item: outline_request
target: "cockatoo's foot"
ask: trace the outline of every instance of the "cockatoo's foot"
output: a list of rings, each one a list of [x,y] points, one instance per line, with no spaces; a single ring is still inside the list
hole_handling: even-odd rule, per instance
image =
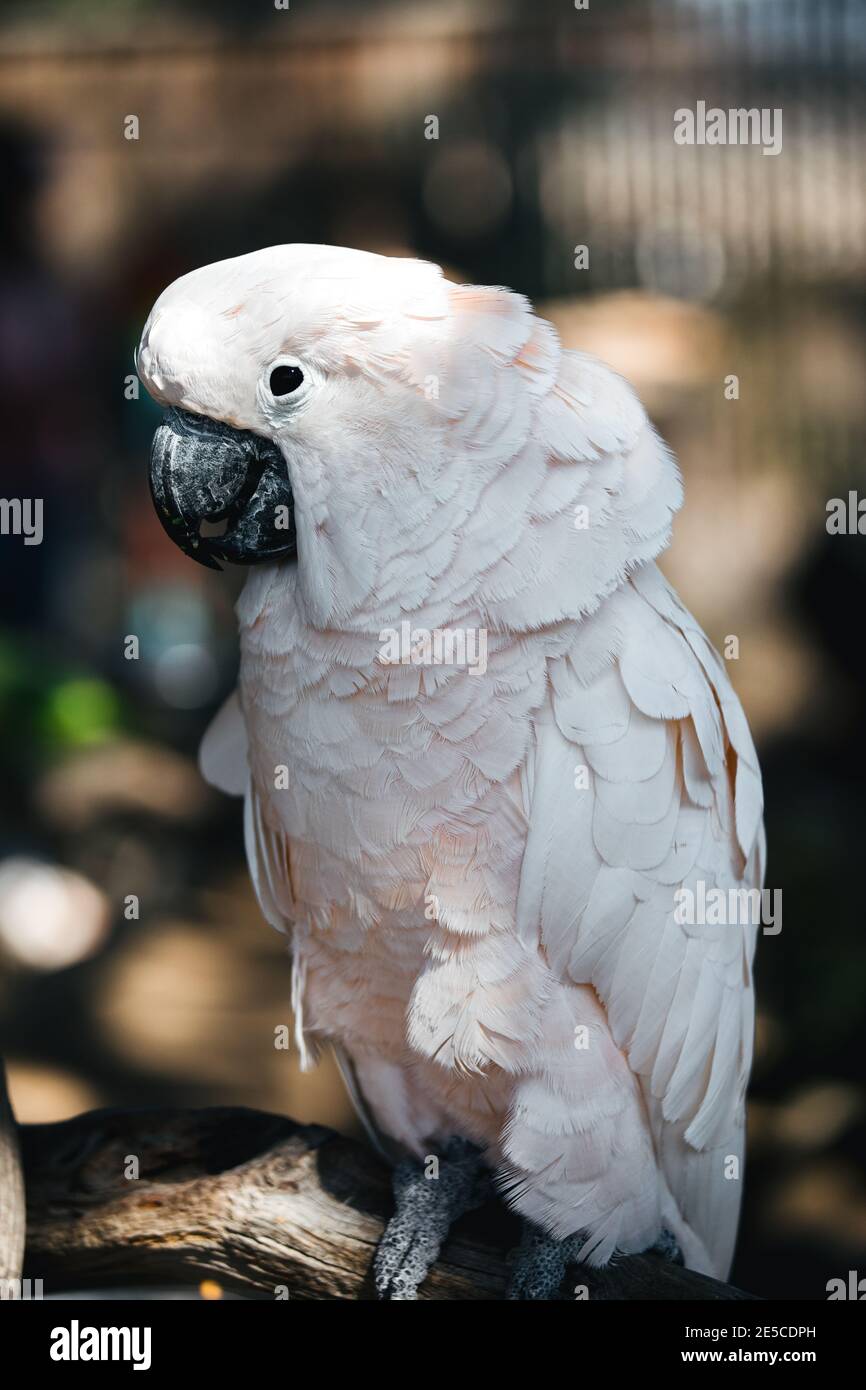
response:
[[[574,1289],[562,1289],[568,1266],[577,1263],[586,1237],[580,1231],[559,1241],[532,1223],[524,1221],[521,1244],[516,1255],[506,1296],[509,1300],[572,1300],[575,1296]],[[669,1231],[663,1229],[658,1240],[650,1249],[675,1264],[683,1265],[683,1256],[675,1239]],[[587,1275],[595,1285],[604,1281],[605,1269],[586,1269]]]
[[[521,1243],[517,1251],[506,1296],[509,1300],[558,1300],[568,1265],[576,1262],[586,1237],[579,1232],[560,1240],[555,1239],[533,1223],[524,1220]]]
[[[454,1221],[466,1212],[482,1204],[493,1191],[492,1180],[483,1165],[480,1151],[468,1141],[456,1138],[449,1141],[436,1164],[408,1159],[402,1161],[394,1170],[392,1182],[397,1210],[386,1226],[375,1255],[373,1269],[376,1292],[380,1299],[392,1301],[416,1299],[418,1289],[435,1261]]]
[[[681,1266],[685,1263],[682,1251],[676,1239],[669,1230],[663,1229],[654,1245],[650,1249],[652,1253],[657,1253],[671,1263]]]

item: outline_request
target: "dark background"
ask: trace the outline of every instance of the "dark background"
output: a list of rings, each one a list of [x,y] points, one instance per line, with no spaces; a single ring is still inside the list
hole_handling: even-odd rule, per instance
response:
[[[0,28],[0,387],[4,497],[44,498],[44,543],[0,536],[0,815],[0,1038],[20,1119],[57,1119],[103,1103],[252,1104],[351,1128],[350,1110],[330,1065],[302,1078],[294,1056],[273,1048],[274,1028],[288,1021],[289,968],[282,941],[260,921],[243,865],[239,806],[206,790],[194,766],[198,738],[236,673],[233,603],[242,575],[213,576],[170,547],[151,512],[145,469],[157,408],[134,392],[132,353],[152,300],[186,269],[275,242],[328,242],[433,257],[455,278],[507,284],[530,295],[571,346],[596,353],[632,379],[682,462],[687,498],[665,569],[717,644],[740,639],[729,670],[755,730],[766,778],[770,887],[783,889],[783,932],[758,944],[759,1017],[746,1196],[735,1281],[764,1296],[824,1299],[826,1280],[866,1269],[866,1090],[863,1076],[866,964],[863,903],[866,538],[826,535],[826,500],[864,486],[866,199],[863,78],[866,12],[850,0],[660,0],[656,3],[405,4],[148,3],[6,4]],[[770,158],[754,147],[680,147],[673,142],[673,111],[704,99],[709,106],[783,108],[783,152]],[[589,270],[574,269],[576,245],[590,247]],[[739,376],[739,400],[724,399],[728,375]],[[427,116],[439,117],[439,140],[424,139]],[[124,138],[127,116],[139,117],[138,140]],[[128,635],[139,637],[139,659],[125,659]],[[123,915],[129,894],[139,898],[138,920]]]

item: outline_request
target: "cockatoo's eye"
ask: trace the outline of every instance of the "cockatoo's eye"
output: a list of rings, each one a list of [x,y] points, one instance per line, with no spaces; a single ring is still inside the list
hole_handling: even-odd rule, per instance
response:
[[[296,391],[304,381],[304,375],[300,368],[294,365],[280,364],[271,371],[269,379],[269,387],[273,397],[282,397]]]
[[[256,403],[265,420],[275,429],[280,431],[290,427],[310,400],[313,388],[319,375],[315,367],[309,364],[300,364],[294,355],[281,354],[263,365],[256,386]]]

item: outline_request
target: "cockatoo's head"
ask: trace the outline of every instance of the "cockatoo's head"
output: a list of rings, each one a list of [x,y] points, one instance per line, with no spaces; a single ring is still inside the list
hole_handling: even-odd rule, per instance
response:
[[[137,355],[137,370],[150,395],[169,408],[152,444],[151,485],[158,514],[169,536],[190,556],[217,569],[221,559],[243,564],[300,558],[312,607],[323,620],[364,600],[388,551],[386,536],[429,518],[444,416],[440,392],[450,289],[436,266],[334,247],[290,245],[270,248],[198,269],[176,281],[159,297],[145,325]],[[201,535],[203,523],[225,523],[221,534]]]
[[[526,298],[504,289],[450,284],[431,263],[329,247],[288,244],[203,267],[179,279],[160,296],[145,326],[137,356],[139,376],[151,395],[169,409],[154,438],[150,483],[163,527],[183,550],[204,563],[273,561],[313,626],[370,631],[411,611],[442,618],[470,605],[490,624],[529,627],[587,613],[634,566],[664,547],[680,491],[675,469],[627,385],[592,357],[562,352],[553,327],[535,316]],[[206,522],[224,524],[223,534],[201,534]]]

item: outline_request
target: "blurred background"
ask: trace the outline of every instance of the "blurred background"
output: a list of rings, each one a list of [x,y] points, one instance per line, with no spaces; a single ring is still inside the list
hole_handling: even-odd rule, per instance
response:
[[[197,740],[237,673],[233,605],[243,574],[215,575],[188,562],[165,538],[151,509],[145,473],[157,408],[137,389],[132,354],[151,302],[171,279],[200,264],[282,241],[326,242],[435,258],[454,279],[506,284],[531,296],[568,345],[598,354],[631,379],[683,465],[687,497],[664,568],[716,643],[740,640],[728,669],[754,727],[766,777],[770,887],[783,889],[783,933],[760,940],[758,1044],[750,1111],[750,1156],[735,1282],[763,1296],[824,1299],[826,1280],[866,1269],[866,935],[863,908],[866,539],[826,534],[826,501],[866,487],[863,446],[866,411],[866,11],[853,0],[629,0],[436,3],[156,3],[146,0],[5,4],[0,29],[0,352],[4,496],[44,498],[44,543],[0,537],[0,815],[0,1038],[20,1119],[50,1121],[102,1104],[249,1104],[352,1130],[354,1122],[332,1066],[302,1077],[294,1054],[274,1049],[274,1028],[289,1021],[289,966],[282,939],[263,924],[246,880],[239,805],[208,791],[195,768]],[[696,105],[783,109],[783,148],[676,146],[672,112]],[[576,269],[576,246],[589,247],[589,268]]]

